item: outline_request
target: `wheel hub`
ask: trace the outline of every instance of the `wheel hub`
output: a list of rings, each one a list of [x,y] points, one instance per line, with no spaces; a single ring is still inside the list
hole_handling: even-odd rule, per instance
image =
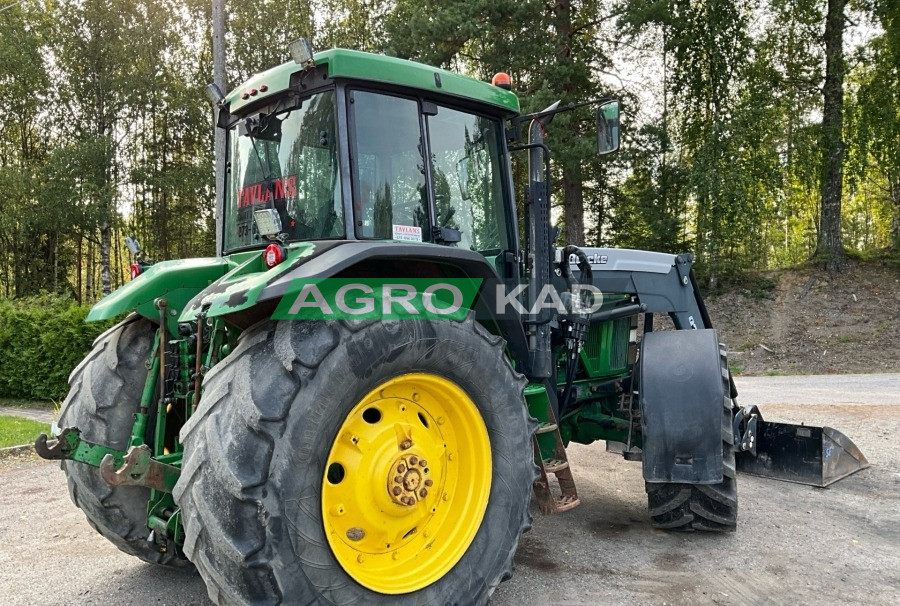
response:
[[[388,494],[393,502],[404,507],[411,507],[427,497],[429,490],[434,483],[430,476],[431,470],[428,466],[427,460],[416,455],[412,454],[399,457],[391,467],[388,473]]]

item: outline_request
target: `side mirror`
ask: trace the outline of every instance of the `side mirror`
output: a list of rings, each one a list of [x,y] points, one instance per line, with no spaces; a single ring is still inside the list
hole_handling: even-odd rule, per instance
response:
[[[619,149],[620,141],[620,102],[616,100],[606,102],[598,109],[596,118],[597,128],[598,154],[605,155],[614,152]]]

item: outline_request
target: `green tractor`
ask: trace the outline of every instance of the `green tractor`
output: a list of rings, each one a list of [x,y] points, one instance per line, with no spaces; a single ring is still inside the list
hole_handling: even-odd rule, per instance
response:
[[[544,514],[568,510],[580,504],[565,446],[602,440],[629,459],[642,461],[652,525],[673,530],[734,531],[737,523],[736,455],[755,473],[823,485],[866,464],[851,442],[833,430],[763,422],[757,410],[738,408],[726,358],[699,294],[690,256],[617,249],[555,247],[550,217],[550,156],[543,136],[555,114],[575,107],[557,105],[527,116],[502,78],[490,84],[413,62],[347,50],[316,53],[299,42],[294,61],[254,76],[226,97],[213,87],[219,126],[228,132],[224,209],[218,257],[150,263],[131,239],[134,279],[95,305],[87,321],[126,317],[96,340],[91,354],[71,373],[69,393],[52,434],[36,440],[37,453],[61,461],[73,500],[96,530],[125,552],[157,565],[196,565],[215,604],[485,604],[498,584],[511,576],[519,536],[531,526],[531,494]],[[478,286],[457,319],[410,315],[402,319],[358,317],[359,306],[334,319],[274,319],[284,301],[304,307],[293,285],[341,279],[352,284],[467,281]],[[597,101],[598,153],[611,153],[619,146],[619,103]],[[529,178],[518,218],[510,155],[528,154]],[[653,325],[669,317],[674,331]]]

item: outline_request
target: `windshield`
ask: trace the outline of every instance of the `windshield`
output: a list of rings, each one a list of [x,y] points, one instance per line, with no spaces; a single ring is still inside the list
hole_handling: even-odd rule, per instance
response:
[[[299,107],[252,117],[235,125],[230,132],[230,152],[225,219],[224,249],[229,250],[266,242],[258,235],[253,218],[253,210],[274,208],[278,211],[287,240],[306,240],[342,238],[344,234],[337,141],[335,95],[333,91],[326,91],[305,99]]]

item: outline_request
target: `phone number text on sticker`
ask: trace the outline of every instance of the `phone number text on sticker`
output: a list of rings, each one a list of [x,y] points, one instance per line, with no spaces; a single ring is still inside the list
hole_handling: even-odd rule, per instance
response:
[[[393,225],[393,239],[396,240],[401,241],[422,242],[422,227],[401,225]]]

